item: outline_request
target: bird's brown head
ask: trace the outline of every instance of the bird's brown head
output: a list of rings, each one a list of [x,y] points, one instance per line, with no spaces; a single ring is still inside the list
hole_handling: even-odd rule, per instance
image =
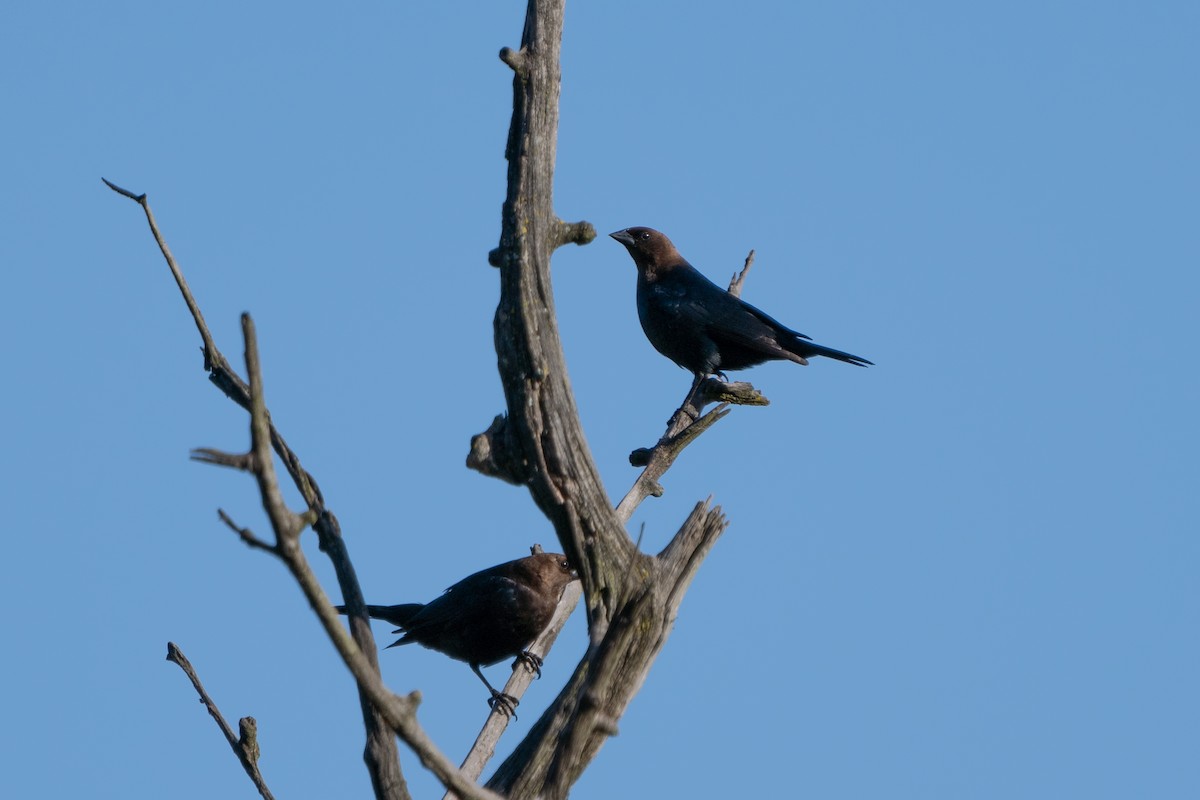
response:
[[[640,271],[653,273],[657,268],[674,266],[684,260],[668,237],[656,230],[645,227],[632,227],[609,234],[611,237],[625,246]]]
[[[540,585],[547,593],[552,595],[556,598],[567,584],[578,579],[578,575],[564,555],[553,553],[539,553],[513,563],[522,564],[528,571],[528,584],[533,585]]]

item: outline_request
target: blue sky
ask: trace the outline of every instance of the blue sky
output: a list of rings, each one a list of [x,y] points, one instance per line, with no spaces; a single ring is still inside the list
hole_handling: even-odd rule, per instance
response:
[[[774,401],[767,409],[737,409],[690,449],[632,521],[652,551],[667,541],[694,502],[711,495],[732,521],[691,588],[670,641],[613,738],[577,786],[574,797],[1192,798],[1200,794],[1200,672],[1196,462],[1200,381],[1191,362],[1200,292],[1199,7],[1189,3],[720,3],[571,3],[567,6],[556,209],[605,232],[636,224],[663,229],[698,268],[722,282],[756,249],[745,298],[822,343],[866,356],[879,366],[769,364],[743,374]],[[103,188],[101,175],[148,196],[222,348],[240,363],[239,312],[255,315],[272,413],[339,515],[369,600],[386,603],[429,599],[462,576],[554,540],[525,492],[464,469],[469,440],[503,408],[490,331],[498,278],[485,259],[498,237],[512,77],[495,53],[519,42],[524,4],[206,4],[68,3],[13,6],[0,26],[5,158],[0,259],[8,268],[0,327],[6,346],[4,482],[9,541],[0,584],[13,615],[4,662],[3,796],[253,797],[252,788],[165,649],[178,642],[227,716],[257,716],[266,778],[278,797],[369,796],[354,688],[281,566],[241,545],[215,518],[218,505],[256,531],[267,527],[248,478],[187,461],[190,447],[244,448],[246,417],[205,381],[195,332],[136,206]],[[635,318],[633,262],[604,237],[555,255],[555,295],[572,382],[592,449],[614,503],[634,479],[626,454],[655,440],[690,379],[647,344]],[[396,691],[423,690],[422,723],[452,757],[464,753],[487,712],[479,683],[464,665],[412,647],[382,654],[385,678]],[[510,736],[525,733],[585,647],[581,619],[561,637]],[[405,770],[416,797],[441,796],[408,754]]]

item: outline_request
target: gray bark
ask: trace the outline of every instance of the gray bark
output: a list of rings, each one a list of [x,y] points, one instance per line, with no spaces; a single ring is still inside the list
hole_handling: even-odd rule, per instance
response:
[[[530,0],[520,50],[502,50],[501,57],[513,70],[513,113],[507,145],[508,187],[499,246],[488,258],[500,271],[501,294],[495,317],[495,344],[508,412],[474,440],[468,463],[480,471],[526,487],[554,528],[564,551],[580,571],[591,643],[566,687],[487,783],[488,788],[512,798],[564,798],[608,737],[617,733],[617,723],[670,633],[684,592],[706,554],[727,524],[719,509],[699,502],[669,545],[657,555],[641,554],[624,526],[632,507],[618,516],[602,485],[579,420],[558,335],[549,265],[554,249],[568,242],[587,244],[596,234],[589,223],[565,223],[553,212],[553,189],[560,83],[559,57],[563,22],[563,0]]]

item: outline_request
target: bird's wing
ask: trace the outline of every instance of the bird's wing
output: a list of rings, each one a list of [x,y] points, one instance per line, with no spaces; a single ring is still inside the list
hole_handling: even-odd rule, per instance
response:
[[[799,332],[795,331],[780,323],[772,317],[749,303],[740,300],[740,298],[733,298],[738,300],[743,306],[761,321],[770,326],[798,338],[811,341],[811,337]]]
[[[714,339],[744,346],[755,346],[767,341],[773,341],[781,333],[805,339],[810,338],[788,328],[761,310],[726,291],[689,266],[687,270],[678,270],[671,281],[665,281],[655,287],[660,294],[660,303],[667,307],[673,307],[675,315],[693,320],[706,328]]]
[[[489,574],[489,569],[470,576],[447,589],[445,593],[424,606],[406,625],[406,630],[418,641],[426,634],[451,628],[462,628],[474,621],[493,618],[518,605],[529,589],[511,578]]]

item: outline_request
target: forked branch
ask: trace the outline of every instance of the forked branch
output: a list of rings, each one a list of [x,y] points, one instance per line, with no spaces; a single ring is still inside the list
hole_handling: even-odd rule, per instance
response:
[[[416,721],[415,711],[420,696],[399,697],[386,688],[379,673],[376,648],[365,612],[361,592],[335,516],[326,507],[315,481],[269,420],[254,325],[248,314],[241,316],[249,385],[240,379],[217,348],[184,279],[157,226],[145,195],[137,195],[105,181],[113,190],[138,202],[144,210],[152,231],[188,303],[205,344],[205,364],[214,383],[250,412],[251,448],[247,453],[230,454],[211,449],[198,449],[192,456],[198,460],[250,472],[258,483],[261,499],[276,539],[269,543],[237,524],[222,510],[221,519],[249,545],[273,554],[286,564],[358,685],[368,740],[364,754],[377,798],[408,800],[409,794],[400,769],[394,738],[398,734],[414,751],[422,763],[447,787],[463,798],[474,800],[497,800],[497,796],[469,779],[436,747]],[[300,532],[310,523],[316,529],[322,549],[332,560],[350,616],[351,634],[345,630],[299,546]],[[295,514],[283,500],[274,469],[272,448],[280,457],[308,506],[303,514]]]
[[[239,720],[240,737],[235,735],[216,705],[204,688],[198,676],[190,662],[174,642],[168,642],[168,652],[166,659],[178,665],[189,679],[197,692],[201,701],[215,721],[248,775],[264,800],[274,800],[272,794],[266,784],[257,764],[260,752],[257,740],[257,726],[253,717],[245,717]]]

